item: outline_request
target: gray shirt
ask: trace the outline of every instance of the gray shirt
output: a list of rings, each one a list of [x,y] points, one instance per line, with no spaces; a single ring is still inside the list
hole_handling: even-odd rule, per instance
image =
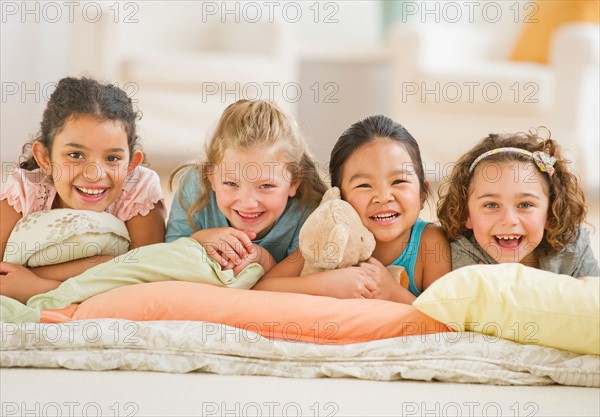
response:
[[[574,277],[593,276],[600,276],[600,269],[597,261],[590,246],[589,234],[587,230],[580,229],[574,241],[565,246],[559,253],[550,255],[544,254],[540,254],[539,259],[540,269],[560,274],[569,275]],[[491,257],[476,241],[474,237],[467,238],[463,236],[458,240],[451,242],[452,265],[452,269],[455,270],[464,266],[479,264],[497,264],[496,260]]]

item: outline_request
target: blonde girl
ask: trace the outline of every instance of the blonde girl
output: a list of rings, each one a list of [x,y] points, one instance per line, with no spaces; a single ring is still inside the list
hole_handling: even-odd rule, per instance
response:
[[[262,100],[240,100],[225,109],[212,136],[206,146],[203,162],[184,164],[171,175],[171,183],[177,174],[181,174],[168,220],[166,242],[183,237],[193,237],[206,249],[207,253],[225,269],[233,269],[235,274],[252,262],[259,262],[266,272],[297,248],[299,231],[307,217],[318,204],[326,188],[295,121],[274,103]]]

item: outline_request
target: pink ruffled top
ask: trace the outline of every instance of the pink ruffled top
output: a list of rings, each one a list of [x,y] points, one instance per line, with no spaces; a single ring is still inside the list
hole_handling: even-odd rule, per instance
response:
[[[51,209],[56,195],[56,189],[52,181],[48,178],[38,169],[30,171],[17,168],[7,179],[0,193],[0,200],[6,200],[16,211],[24,216],[33,212]],[[120,195],[105,211],[124,221],[127,221],[138,215],[147,215],[159,201],[165,204],[158,174],[154,171],[144,167],[139,166],[126,178]]]

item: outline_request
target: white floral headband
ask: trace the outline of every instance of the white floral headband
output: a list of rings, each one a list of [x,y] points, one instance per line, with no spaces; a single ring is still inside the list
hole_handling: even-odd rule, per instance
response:
[[[478,163],[483,159],[494,154],[510,152],[522,154],[531,157],[542,172],[547,172],[550,178],[553,175],[555,170],[553,166],[556,162],[556,158],[549,155],[544,152],[538,151],[534,152],[530,152],[524,149],[512,147],[504,147],[502,148],[497,148],[486,152],[482,154],[474,160],[469,169],[469,172],[472,172]]]

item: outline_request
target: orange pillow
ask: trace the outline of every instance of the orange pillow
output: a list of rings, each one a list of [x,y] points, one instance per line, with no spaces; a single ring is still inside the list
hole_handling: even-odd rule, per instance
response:
[[[342,299],[293,293],[284,293],[226,288],[196,283],[176,281],[169,281],[134,285],[117,288],[84,301],[76,309],[72,306],[59,310],[43,310],[41,322],[50,322],[103,318],[117,318],[138,321],[163,320],[188,320],[220,323],[257,333],[272,339],[327,344],[347,344],[403,336],[409,336],[450,331],[447,326],[429,317],[412,306],[383,300]]]
[[[600,2],[587,0],[569,0],[567,1],[538,1],[530,4],[521,11],[524,22],[523,29],[511,56],[511,60],[544,63],[550,62],[548,58],[551,39],[557,28],[564,24],[574,22],[582,22],[599,23]]]

